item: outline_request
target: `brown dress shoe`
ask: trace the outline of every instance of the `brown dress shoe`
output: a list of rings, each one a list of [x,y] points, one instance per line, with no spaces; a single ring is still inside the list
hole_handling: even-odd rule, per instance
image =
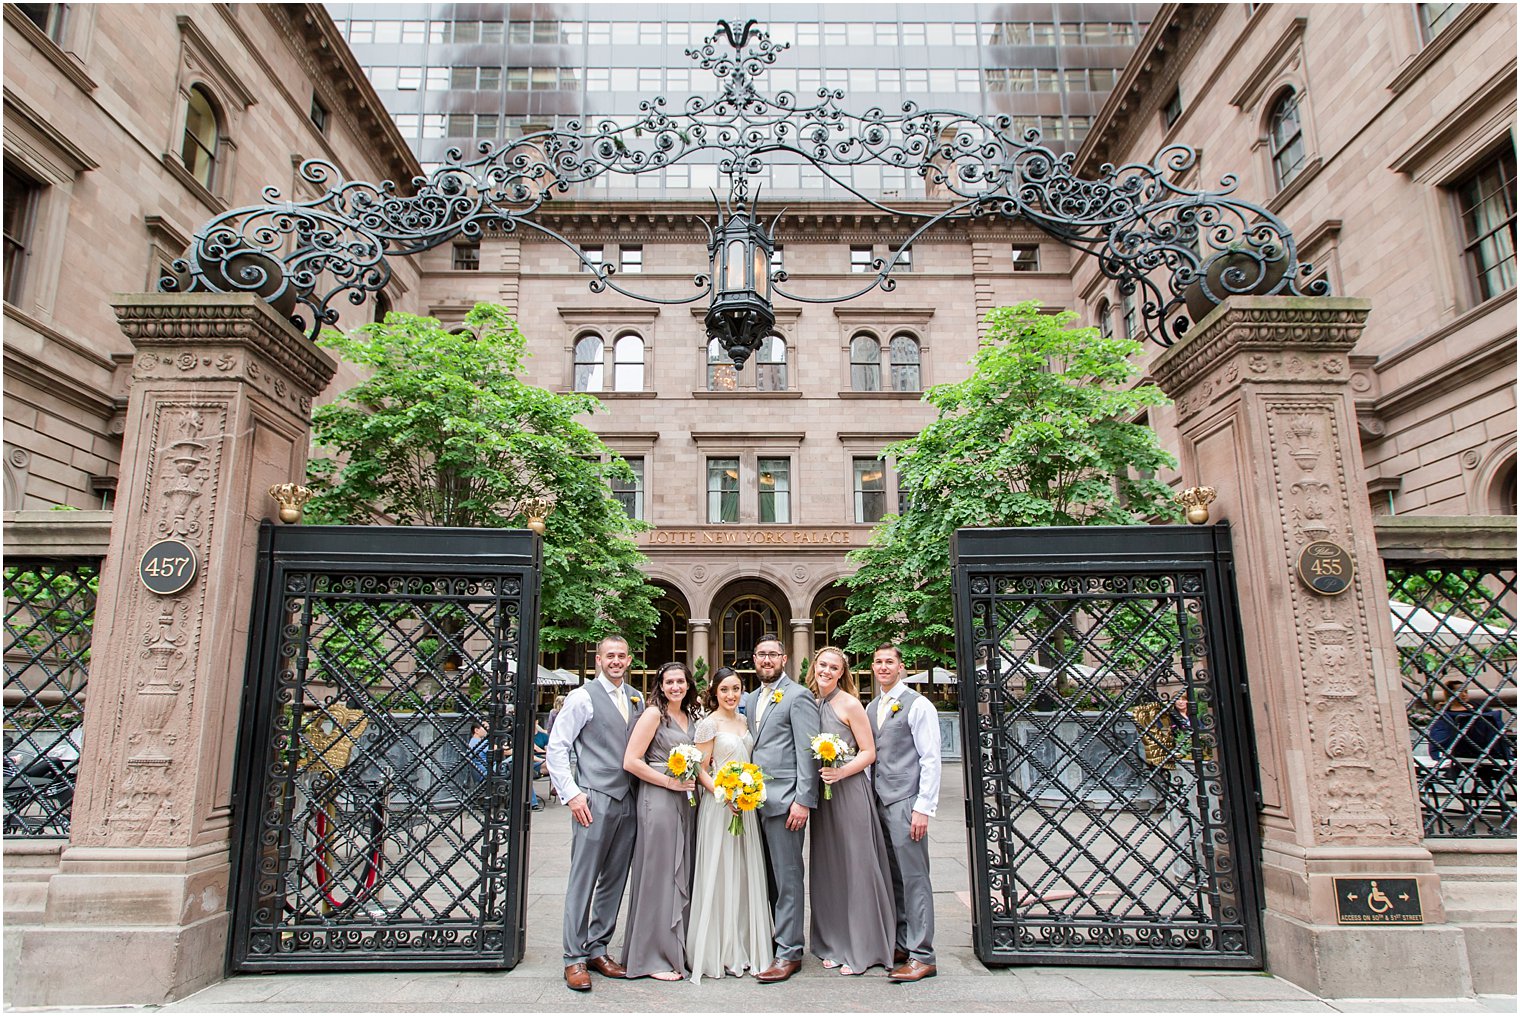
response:
[[[786,981],[800,969],[801,964],[800,960],[776,960],[772,966],[756,975],[757,982],[768,984],[779,983]]]
[[[889,980],[895,983],[906,983],[918,981],[936,975],[937,969],[935,965],[925,963],[916,959],[910,959],[905,963],[887,973]]]
[[[604,955],[590,959],[586,965],[591,969],[605,977],[619,979],[626,978],[626,968],[615,961],[609,955]]]
[[[908,952],[904,949],[894,949],[893,964],[894,968],[901,966],[906,963],[909,958]]]
[[[575,963],[566,966],[564,973],[566,985],[572,990],[580,992],[589,992],[592,986],[586,963]]]

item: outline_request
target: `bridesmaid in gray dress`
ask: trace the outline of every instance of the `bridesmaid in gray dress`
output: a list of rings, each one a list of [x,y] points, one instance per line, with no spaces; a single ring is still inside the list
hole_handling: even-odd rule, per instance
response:
[[[676,780],[663,767],[672,748],[693,741],[691,676],[685,665],[674,661],[661,667],[647,707],[630,734],[623,767],[646,785],[639,791],[636,809],[638,833],[631,871],[630,892],[622,962],[629,978],[648,976],[671,981],[684,979],[689,970],[685,944],[690,905],[696,812],[687,795],[695,792],[695,779]]]
[[[874,737],[864,708],[856,695],[855,681],[842,650],[828,646],[816,652],[807,683],[820,704],[821,732],[836,734],[856,752],[845,764],[820,767],[820,779],[831,788],[831,798],[821,799],[812,819],[810,878],[812,952],[829,968],[838,967],[843,974],[858,974],[877,964],[890,970],[896,922],[885,841],[876,814],[874,796],[864,771],[876,760]]]

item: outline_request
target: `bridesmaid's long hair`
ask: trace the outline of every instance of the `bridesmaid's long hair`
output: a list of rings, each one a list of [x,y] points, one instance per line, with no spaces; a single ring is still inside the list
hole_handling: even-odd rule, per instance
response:
[[[734,676],[740,680],[742,699],[742,678],[738,678],[737,672],[732,668],[724,666],[715,671],[712,678],[705,691],[703,704],[707,715],[715,715],[719,710],[717,695],[717,690],[720,684],[729,676]]]
[[[661,665],[649,692],[649,701],[660,710],[662,717],[668,718],[670,714],[670,703],[663,690],[663,680],[665,675],[672,670],[679,670],[684,676],[687,683],[687,692],[683,697],[679,707],[686,717],[688,725],[696,718],[694,681],[690,669],[683,663],[675,661]]]
[[[856,680],[849,659],[841,649],[833,646],[827,646],[815,651],[806,681],[807,686],[815,698],[821,698],[815,674],[818,659],[825,653],[832,653],[838,656],[843,666],[843,670],[838,683],[838,687],[851,696],[858,697]]]

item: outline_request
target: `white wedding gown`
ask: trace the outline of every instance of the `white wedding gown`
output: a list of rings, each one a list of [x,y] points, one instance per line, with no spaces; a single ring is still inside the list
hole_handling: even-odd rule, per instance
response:
[[[768,896],[762,836],[757,815],[753,812],[742,814],[743,833],[736,837],[728,831],[731,812],[708,791],[699,794],[694,871],[687,944],[692,982],[699,982],[702,977],[722,977],[726,973],[742,976],[746,969],[755,974],[769,967],[773,960],[773,927]],[[693,738],[698,743],[713,739],[714,769],[731,760],[750,762],[753,739],[747,732],[740,736],[717,731],[715,719],[709,716],[698,723]]]

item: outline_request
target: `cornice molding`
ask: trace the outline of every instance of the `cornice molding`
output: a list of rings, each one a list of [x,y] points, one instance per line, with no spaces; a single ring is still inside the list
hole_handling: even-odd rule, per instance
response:
[[[1405,345],[1385,354],[1378,359],[1373,369],[1378,373],[1383,373],[1455,333],[1465,328],[1474,321],[1494,313],[1507,313],[1509,322],[1515,320],[1516,289],[1511,288],[1503,293],[1474,307],[1446,324],[1413,340]],[[1516,333],[1512,328],[1508,333],[1512,339]]]
[[[1494,5],[1490,3],[1475,3],[1469,5],[1440,33],[1421,48],[1419,52],[1406,62],[1385,88],[1397,95],[1406,90],[1428,70],[1430,66],[1452,47],[1462,35]]]
[[[256,92],[245,83],[240,76],[222,56],[217,47],[189,15],[182,14],[175,16],[182,38],[182,43],[188,48],[216,74],[218,79],[213,83],[221,86],[231,93],[222,97],[225,101],[234,100],[245,110],[258,103]]]
[[[1504,120],[1512,120],[1515,112],[1515,81],[1518,61],[1512,58],[1460,104],[1396,156],[1388,167],[1394,171],[1413,176],[1457,136],[1471,129],[1475,121],[1492,105],[1503,105]]]
[[[1151,364],[1150,373],[1159,387],[1174,398],[1189,389],[1226,360],[1244,352],[1271,352],[1285,349],[1348,353],[1360,338],[1372,305],[1369,300],[1343,297],[1233,297],[1218,306],[1180,340],[1166,350]],[[1277,380],[1270,375],[1263,375],[1261,380]]]
[[[8,343],[3,348],[4,371],[8,381],[23,382],[88,414],[107,420],[125,408],[125,401],[114,398],[111,394],[84,382],[66,371],[60,371],[57,364],[44,361]],[[23,397],[8,391],[7,397],[25,401]],[[7,538],[7,552],[11,551]]]
[[[1516,360],[1515,331],[1492,340],[1455,362],[1448,362],[1410,384],[1380,397],[1372,407],[1376,415],[1385,420],[1460,389],[1483,378],[1488,378],[1496,384],[1508,386],[1513,384]]]
[[[1230,105],[1241,110],[1254,106],[1287,55],[1300,44],[1307,26],[1308,18],[1301,16],[1292,19],[1288,26],[1257,64],[1249,73],[1229,101]]]
[[[18,324],[41,335],[49,341],[63,347],[109,372],[117,368],[114,360],[41,320],[23,311],[7,301],[4,305],[4,317],[13,320]],[[6,343],[8,349],[12,343]]]
[[[98,169],[99,162],[57,129],[7,85],[3,89],[3,93],[7,140],[14,142],[18,127],[35,134],[38,141],[53,149],[57,156],[76,173]],[[18,122],[10,122],[12,113]]]
[[[558,314],[568,323],[574,324],[633,323],[652,323],[661,315],[662,307],[648,305],[628,306],[624,305],[612,306],[600,305],[596,306],[586,306],[558,307]]]
[[[188,350],[201,343],[226,343],[242,346],[269,359],[293,381],[316,396],[326,386],[336,371],[336,363],[259,297],[251,294],[150,294],[128,293],[115,295],[112,302],[121,329],[139,350],[165,346],[186,350],[177,357],[192,356]]]
[[[934,307],[856,307],[837,304],[833,309],[834,316],[843,322],[867,322],[890,318],[896,321],[919,321],[926,322],[933,317],[936,311]]]
[[[800,446],[806,438],[806,432],[784,432],[768,431],[752,436],[739,435],[732,431],[691,431],[690,436],[693,443],[700,445],[744,445],[748,448],[752,445],[757,449],[763,451],[772,446]]]
[[[12,3],[4,3],[3,8],[4,23],[7,29],[24,37],[47,59],[74,84],[87,94],[95,91],[97,84],[82,62],[72,54],[65,51],[44,32],[40,29]]]

